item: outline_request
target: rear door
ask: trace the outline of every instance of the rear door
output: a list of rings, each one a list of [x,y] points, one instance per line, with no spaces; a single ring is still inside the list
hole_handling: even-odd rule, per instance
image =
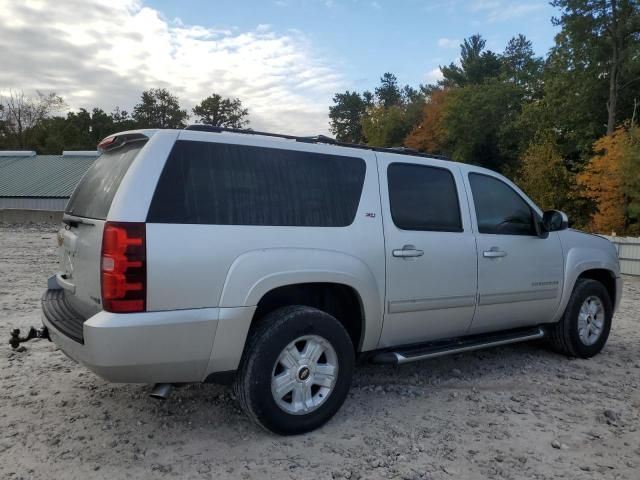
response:
[[[510,185],[497,176],[481,173],[472,172],[467,176],[472,195],[477,229],[478,269],[478,305],[470,333],[479,333],[540,324],[550,320],[558,307],[562,285],[563,259],[562,247],[557,233],[552,231],[547,238],[539,238],[534,223],[537,219],[537,214],[527,200]]]
[[[381,339],[381,347],[422,342],[435,339],[464,335],[469,327],[474,313],[477,282],[477,265],[475,241],[468,214],[466,195],[458,168],[450,168],[447,163],[430,164],[400,155],[378,154],[385,242],[386,270],[386,295],[384,323]]]
[[[65,224],[58,234],[60,262],[60,272],[57,279],[59,285],[66,290],[65,297],[78,313],[87,318],[101,310],[100,261],[103,229],[114,197],[122,180],[136,157],[145,144],[146,140],[139,139],[102,154],[87,171],[73,193],[65,210]]]

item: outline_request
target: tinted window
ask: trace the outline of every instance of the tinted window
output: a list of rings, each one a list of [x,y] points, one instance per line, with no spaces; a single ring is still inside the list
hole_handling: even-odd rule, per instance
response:
[[[469,176],[476,212],[479,232],[493,234],[535,235],[533,220],[533,211],[527,202],[507,184],[493,177],[480,174],[470,174]]]
[[[418,165],[394,163],[389,166],[387,173],[391,214],[395,225],[399,228],[405,230],[449,231],[458,232],[462,231],[459,203],[454,179],[451,173],[445,169]]]
[[[146,142],[141,140],[123,145],[125,146],[103,153],[91,166],[78,184],[67,205],[65,212],[76,216],[99,219],[106,219],[107,215],[116,192],[124,176],[138,153]]]
[[[286,150],[208,142],[177,141],[162,173],[149,210],[148,221],[159,223],[184,223],[230,225],[313,226],[337,227],[350,225],[355,217],[363,187],[366,165],[362,159],[356,158]]]

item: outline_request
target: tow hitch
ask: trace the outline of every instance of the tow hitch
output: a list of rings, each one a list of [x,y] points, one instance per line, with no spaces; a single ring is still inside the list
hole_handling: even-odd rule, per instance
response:
[[[49,334],[47,327],[46,326],[39,329],[32,327],[31,326],[26,336],[20,338],[20,329],[16,329],[12,330],[11,335],[9,342],[13,349],[18,348],[19,344],[23,343],[35,338],[42,338],[46,339],[51,340]]]

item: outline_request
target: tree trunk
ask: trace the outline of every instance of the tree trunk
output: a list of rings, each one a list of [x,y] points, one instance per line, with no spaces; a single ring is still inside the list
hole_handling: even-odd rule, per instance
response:
[[[615,129],[617,108],[618,84],[618,79],[620,67],[619,34],[620,36],[618,21],[617,0],[611,0],[611,23],[608,28],[612,44],[612,51],[609,84],[609,98],[607,104],[608,115],[607,126],[607,136],[612,135]]]
[[[608,116],[606,136],[612,135],[615,129],[616,121],[617,98],[618,94],[618,74],[617,55],[614,54],[614,57],[611,68],[609,86],[609,99],[607,103]]]

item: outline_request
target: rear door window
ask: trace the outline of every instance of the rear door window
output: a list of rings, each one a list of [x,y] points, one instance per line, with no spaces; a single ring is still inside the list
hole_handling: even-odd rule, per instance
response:
[[[105,220],[117,189],[136,156],[147,142],[142,140],[129,143],[119,148],[104,153],[96,159],[78,184],[67,205],[65,212],[75,216]]]
[[[403,230],[463,232],[456,185],[452,173],[448,170],[443,168],[403,163],[394,163],[389,165],[387,173],[389,190],[389,197],[391,213],[394,224]]]
[[[174,146],[159,180],[150,208],[147,221],[151,223],[294,226],[341,227],[349,225],[354,221],[363,188],[366,166],[362,158],[252,146],[179,140]]]

